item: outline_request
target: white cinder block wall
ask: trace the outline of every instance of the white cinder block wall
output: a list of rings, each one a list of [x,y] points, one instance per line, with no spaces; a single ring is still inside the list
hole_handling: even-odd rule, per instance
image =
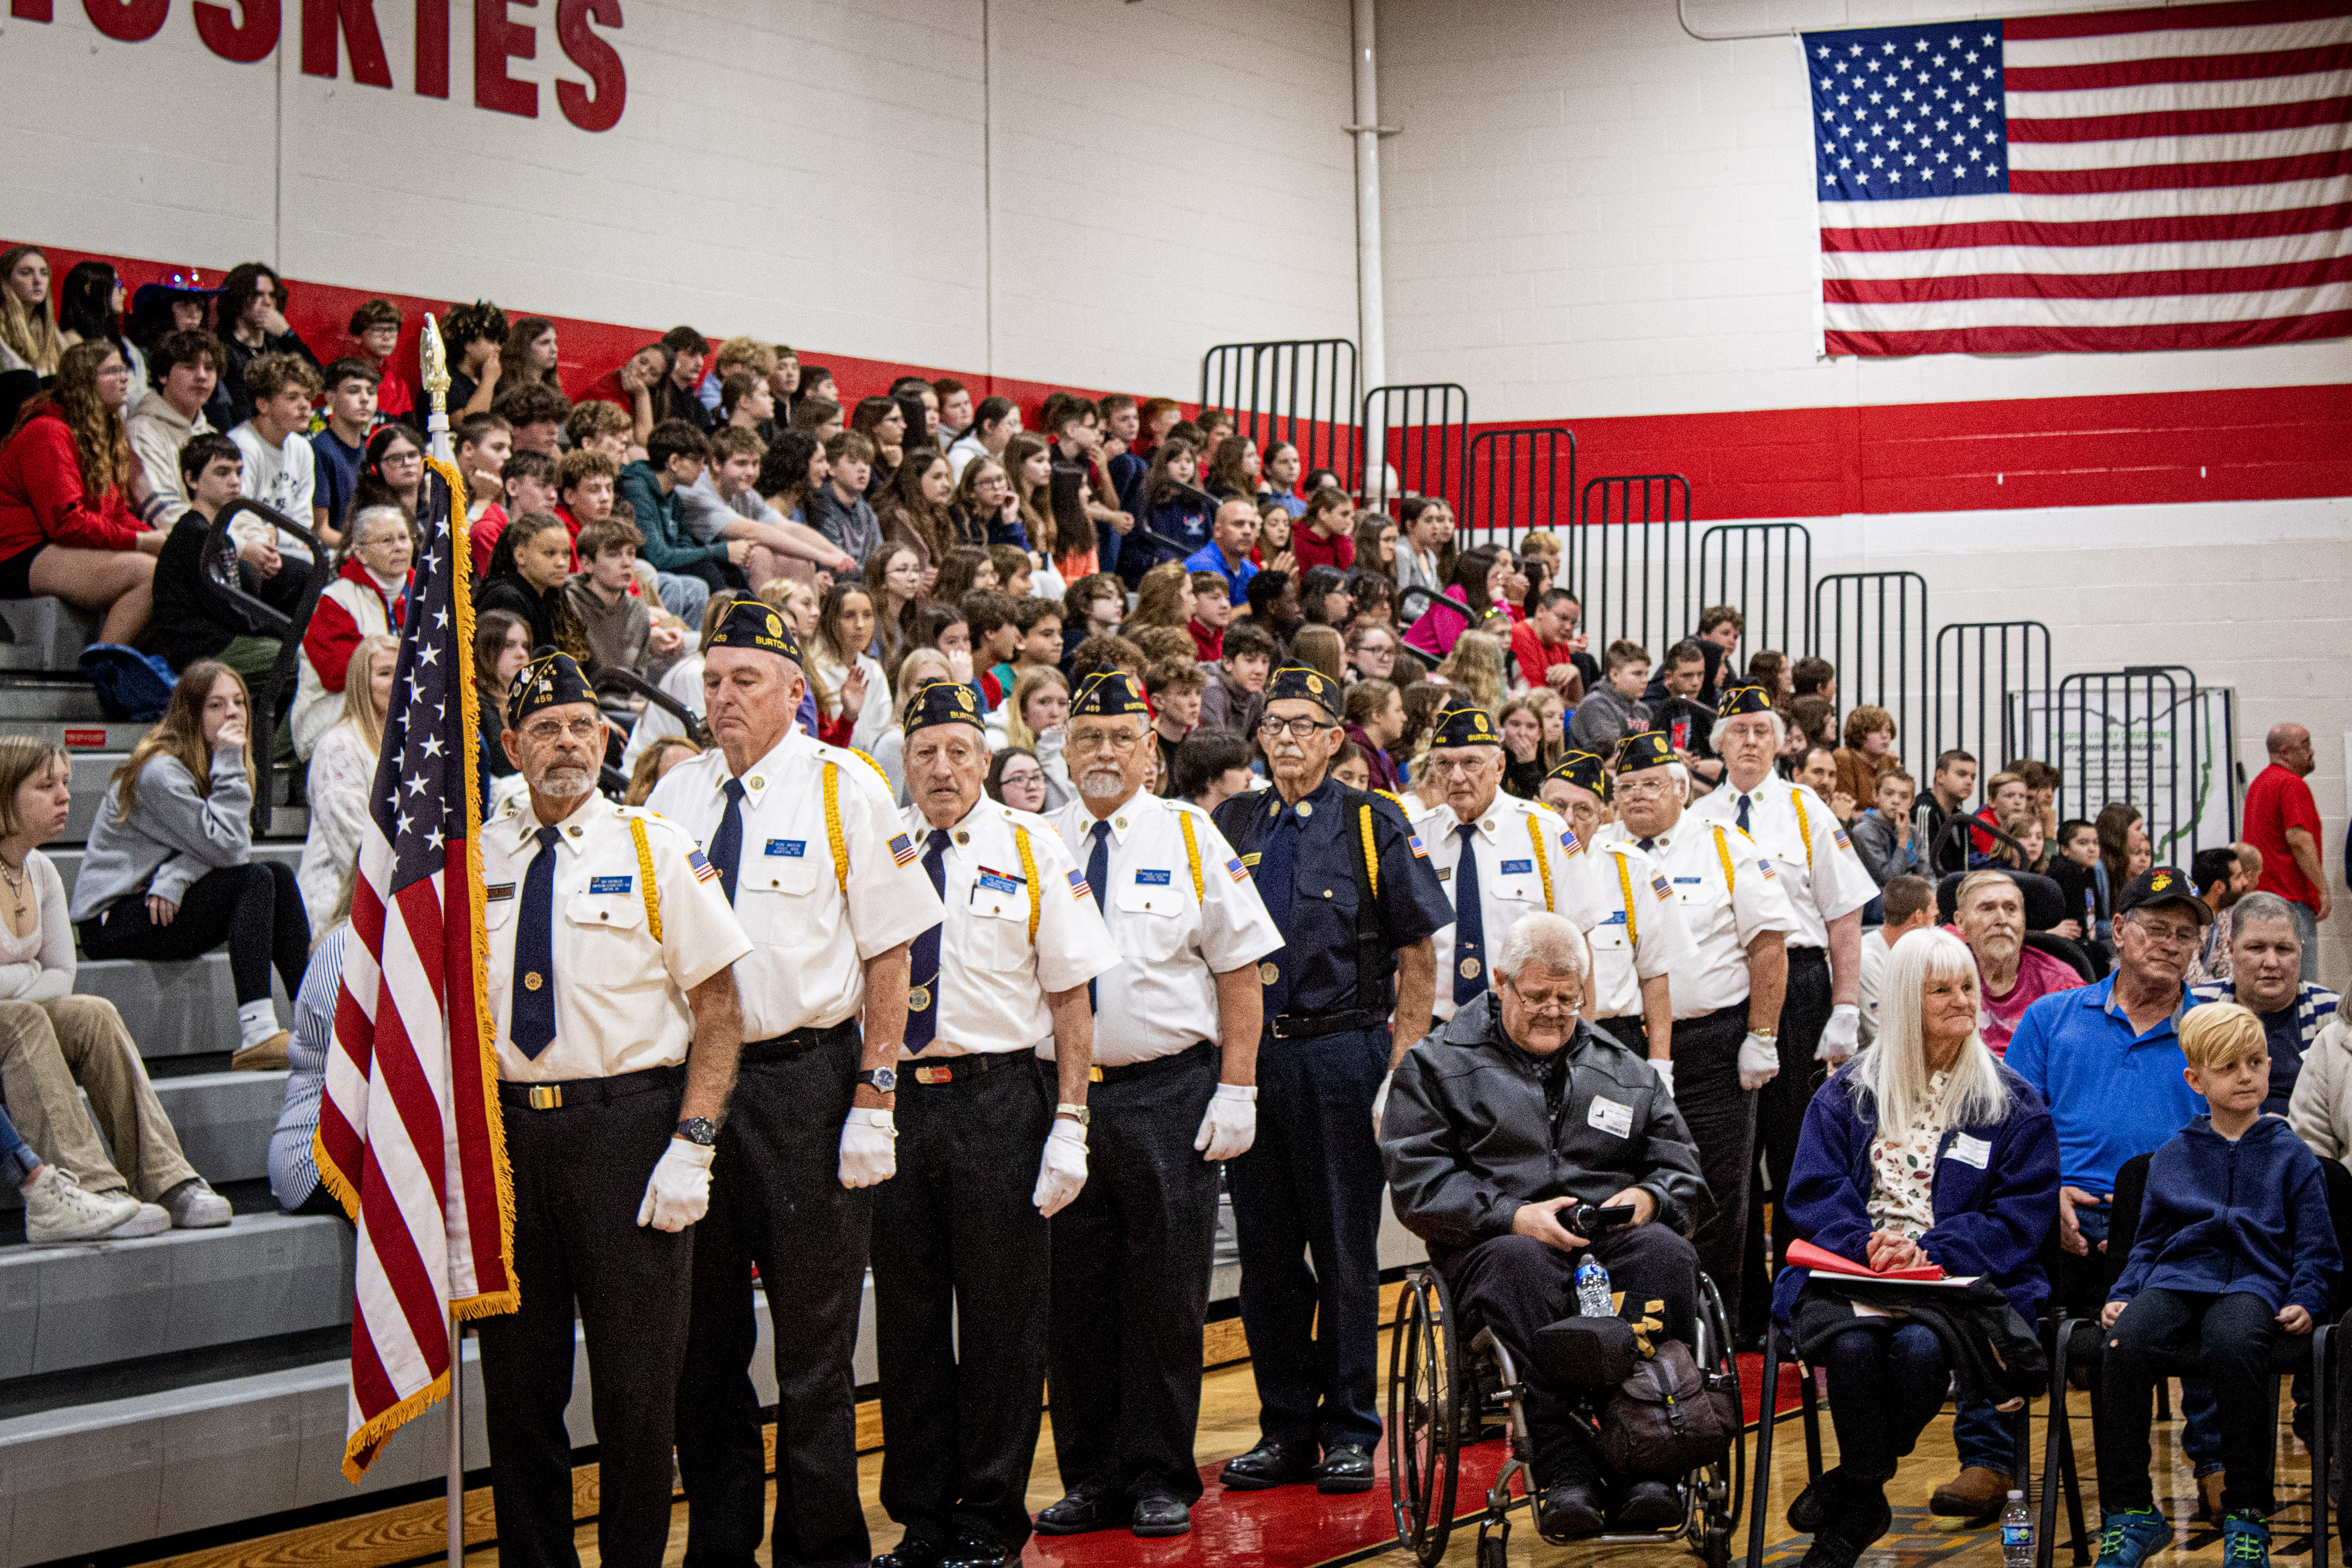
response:
[[[471,5],[451,5],[449,99],[415,95],[411,0],[375,0],[393,89],[301,73],[302,6],[287,5],[277,53],[252,66],[226,63],[198,42],[189,5],[174,5],[161,33],[136,45],[102,37],[71,0],[46,25],[0,16],[0,133],[15,152],[0,171],[0,229],[78,247],[220,267],[268,258],[290,277],[455,298],[488,297],[551,313],[623,322],[705,321],[871,359],[1177,396],[1194,391],[1202,350],[1222,339],[1354,334],[1348,0],[630,0],[611,41],[627,70],[626,112],[612,131],[585,133],[558,113],[554,83],[583,77],[557,45],[552,5],[509,8],[510,22],[535,26],[536,58],[509,61],[509,75],[540,84],[536,120],[475,108]]]

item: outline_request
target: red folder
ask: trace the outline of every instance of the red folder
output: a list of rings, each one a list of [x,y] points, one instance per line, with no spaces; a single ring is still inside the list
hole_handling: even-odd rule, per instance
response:
[[[1901,1270],[1874,1270],[1801,1239],[1790,1241],[1784,1254],[1784,1264],[1846,1277],[1891,1281],[1939,1281],[1945,1278],[1945,1270],[1934,1263]]]

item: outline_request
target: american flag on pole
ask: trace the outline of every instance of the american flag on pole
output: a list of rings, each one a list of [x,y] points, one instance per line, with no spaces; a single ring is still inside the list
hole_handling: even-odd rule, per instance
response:
[[[1878,356],[1956,352],[2134,351],[2248,346],[2352,335],[2352,0],[2240,0],[2235,2],[1802,34],[1813,114],[1826,352]]]
[[[315,1153],[321,1177],[359,1227],[345,1474],[355,1483],[395,1428],[449,1391],[449,1320],[515,1311],[511,1185],[496,1091],[491,1020],[487,1017],[478,834],[477,727],[467,549],[449,517],[463,517],[462,484],[453,468],[430,461],[419,507],[420,555],[358,870]]]

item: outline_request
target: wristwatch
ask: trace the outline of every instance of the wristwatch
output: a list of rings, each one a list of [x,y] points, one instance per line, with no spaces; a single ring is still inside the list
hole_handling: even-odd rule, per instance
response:
[[[1089,1126],[1090,1113],[1087,1105],[1066,1103],[1059,1103],[1055,1109],[1056,1117],[1066,1117],[1074,1120],[1082,1127]]]
[[[714,1146],[719,1134],[718,1125],[707,1118],[695,1117],[680,1120],[674,1130],[674,1137],[705,1147]]]
[[[894,1093],[898,1083],[898,1074],[891,1068],[885,1067],[859,1071],[856,1076],[855,1082],[872,1087],[878,1092],[886,1094]]]

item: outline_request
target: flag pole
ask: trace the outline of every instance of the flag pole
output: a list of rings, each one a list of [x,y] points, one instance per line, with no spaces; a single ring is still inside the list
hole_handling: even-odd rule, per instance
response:
[[[448,1437],[446,1490],[446,1545],[448,1568],[463,1568],[465,1549],[464,1513],[464,1447],[462,1347],[464,1333],[463,1322],[453,1312],[448,1318],[449,1390],[446,1404]]]

